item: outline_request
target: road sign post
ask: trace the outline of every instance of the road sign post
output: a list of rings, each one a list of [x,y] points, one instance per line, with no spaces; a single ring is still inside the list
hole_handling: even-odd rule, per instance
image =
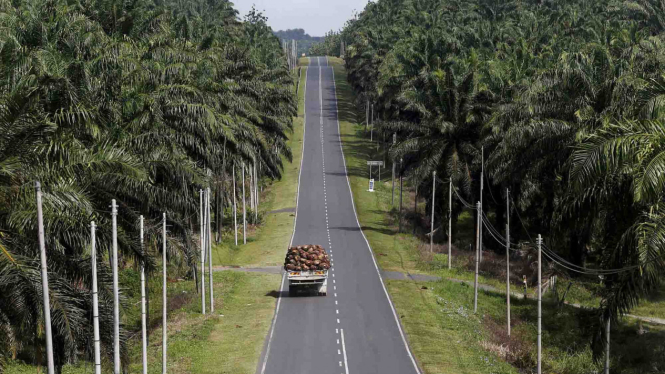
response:
[[[384,165],[383,161],[367,161],[367,165],[369,166],[369,181],[370,179],[369,186],[369,190],[367,191],[373,192],[374,190],[374,179],[373,179],[371,174],[372,168],[372,166],[378,166],[379,168],[379,182],[380,180],[380,167]]]

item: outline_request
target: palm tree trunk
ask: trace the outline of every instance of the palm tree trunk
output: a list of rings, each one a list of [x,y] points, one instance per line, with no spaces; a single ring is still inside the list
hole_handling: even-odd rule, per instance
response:
[[[417,212],[418,193],[418,187],[416,184],[415,190],[414,207],[414,211],[413,230],[413,235],[417,234],[416,233],[416,228],[418,220],[418,215],[417,217],[418,211]]]

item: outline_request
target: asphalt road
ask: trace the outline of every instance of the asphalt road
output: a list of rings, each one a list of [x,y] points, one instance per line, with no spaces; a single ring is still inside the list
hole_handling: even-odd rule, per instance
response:
[[[333,71],[325,57],[312,57],[307,70],[305,100],[305,131],[295,228],[292,245],[309,244],[320,244],[327,247],[332,258],[332,269],[329,273],[328,296],[288,296],[288,283],[283,279],[275,317],[257,371],[261,374],[404,374],[419,373],[381,279],[372,254],[357,222],[341,149]]]

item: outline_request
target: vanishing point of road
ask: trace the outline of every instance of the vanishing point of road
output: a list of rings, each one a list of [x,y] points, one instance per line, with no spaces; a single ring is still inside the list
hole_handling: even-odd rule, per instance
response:
[[[326,57],[311,57],[309,66],[306,71],[304,143],[298,191],[295,228],[291,245],[320,244],[328,249],[333,262],[329,275],[327,296],[288,296],[288,282],[283,278],[275,316],[257,370],[259,374],[420,374],[382,280],[370,248],[359,226],[354,207],[343,154],[339,127],[336,91],[333,68]]]

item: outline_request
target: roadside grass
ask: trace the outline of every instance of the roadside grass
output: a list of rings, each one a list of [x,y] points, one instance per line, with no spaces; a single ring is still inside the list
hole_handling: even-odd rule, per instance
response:
[[[655,293],[644,300],[641,301],[639,305],[635,309],[631,310],[631,314],[642,316],[650,317],[654,317],[658,318],[665,319],[665,281],[663,281],[658,289]]]
[[[462,373],[469,374],[494,373],[499,374],[518,373],[518,370],[502,360],[494,353],[486,351],[481,344],[487,334],[482,327],[482,318],[473,314],[473,308],[469,309],[468,294],[456,291],[464,286],[447,282],[427,283],[417,283],[408,281],[387,280],[386,284],[409,339],[411,347],[425,373],[438,374],[455,374]],[[422,289],[424,284],[427,289]]]
[[[426,373],[503,373],[534,372],[537,355],[537,309],[535,299],[524,300],[512,299],[512,333],[510,338],[506,335],[505,294],[479,290],[478,314],[473,314],[473,286],[443,280],[436,282],[417,282],[387,279],[386,284],[409,339],[412,350]],[[584,374],[602,372],[602,362],[595,362],[589,344],[595,331],[593,327],[598,320],[594,312],[565,305],[558,309],[554,299],[546,298],[543,302],[543,373]],[[665,347],[662,343],[665,339],[665,327],[643,323],[641,333],[636,321],[625,320],[618,326],[612,328],[611,338],[612,362],[611,366],[612,372],[633,374],[644,373],[660,373],[665,365]]]
[[[481,267],[480,282],[496,287],[498,292],[479,291],[479,315],[473,315],[473,286],[443,280],[425,283],[408,281],[387,280],[386,284],[397,309],[414,353],[426,373],[505,373],[532,372],[536,359],[536,308],[533,299],[536,290],[530,282],[527,301],[511,298],[513,333],[509,340],[505,333],[505,271],[502,277],[496,276],[496,270]],[[429,274],[473,282],[474,273],[468,267],[474,252],[468,250],[468,244],[473,242],[473,216],[467,212],[460,214],[453,251],[453,270],[447,270],[447,248],[441,245],[435,246],[434,254],[429,254],[429,245],[414,235],[414,194],[410,193],[405,179],[402,209],[402,233],[398,233],[399,183],[395,187],[395,199],[392,205],[391,165],[388,161],[383,169],[380,184],[374,171],[375,193],[367,192],[368,177],[367,160],[386,160],[382,152],[376,150],[376,142],[370,143],[362,118],[356,118],[356,109],[341,59],[329,58],[335,73],[341,135],[348,172],[359,221],[382,270]],[[565,305],[559,308],[550,293],[546,295],[543,314],[544,368],[546,373],[584,374],[598,372],[600,364],[593,360],[590,344],[591,334],[597,330],[591,328],[598,320],[591,311]],[[661,326],[644,324],[649,333],[641,334],[635,321],[626,319],[612,329],[612,371],[626,373],[654,373],[663,371],[665,329]],[[589,306],[597,301],[591,287],[575,282],[565,300]],[[523,293],[518,274],[513,274],[512,293]],[[558,291],[562,293],[568,282],[559,282]],[[487,254],[498,262],[502,259],[498,254]],[[657,307],[648,307],[644,308],[658,314]],[[653,299],[654,304],[663,299],[660,294]],[[423,212],[423,204],[417,208]]]
[[[167,368],[169,373],[251,373],[255,370],[261,351],[263,341],[269,328],[274,309],[275,299],[266,294],[266,290],[272,290],[279,284],[280,276],[275,274],[252,274],[230,271],[214,272],[215,313],[204,315],[200,313],[200,295],[170,314],[168,324],[168,355]],[[159,326],[150,333],[150,345],[148,349],[149,373],[161,373],[162,330]],[[140,335],[133,338],[130,353],[131,361],[130,372],[141,372],[141,344]],[[188,281],[190,286],[193,292],[194,282]],[[252,315],[251,320],[246,317]],[[207,307],[209,313],[209,301]]]
[[[291,162],[283,158],[284,168],[281,180],[275,181],[270,186],[262,195],[260,200],[262,213],[264,218],[263,224],[248,232],[247,245],[242,245],[242,212],[240,207],[238,218],[238,246],[234,244],[233,228],[228,225],[222,243],[213,246],[213,264],[224,266],[258,267],[263,266],[276,266],[282,264],[285,251],[290,241],[293,229],[300,164],[302,153],[304,116],[304,89],[307,67],[302,69],[300,80],[298,115],[293,122],[293,128],[288,141],[293,157]],[[288,210],[283,212],[271,213],[271,211]]]

